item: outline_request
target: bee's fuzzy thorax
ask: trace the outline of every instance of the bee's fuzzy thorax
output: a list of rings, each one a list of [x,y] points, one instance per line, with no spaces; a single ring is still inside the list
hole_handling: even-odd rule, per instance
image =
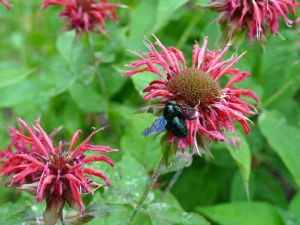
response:
[[[167,86],[168,90],[175,95],[176,100],[184,102],[188,104],[192,107],[204,105],[214,102],[218,98],[220,94],[220,88],[217,82],[212,79],[210,75],[206,74],[201,71],[194,68],[190,68],[182,71],[179,75],[173,77],[168,81]]]

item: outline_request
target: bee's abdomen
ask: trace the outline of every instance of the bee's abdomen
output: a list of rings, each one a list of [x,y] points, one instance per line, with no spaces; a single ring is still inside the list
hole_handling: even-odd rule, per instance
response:
[[[176,137],[180,138],[184,138],[187,137],[188,133],[186,125],[184,120],[179,118],[180,117],[174,117],[170,120],[169,120],[166,126],[166,129],[170,132]]]

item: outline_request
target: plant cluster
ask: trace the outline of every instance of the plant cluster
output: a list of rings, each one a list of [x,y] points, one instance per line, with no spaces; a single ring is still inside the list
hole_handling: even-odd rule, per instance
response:
[[[0,122],[1,126],[0,145],[0,225],[29,224],[54,225],[58,224],[163,225],[175,224],[188,225],[300,225],[300,196],[298,192],[300,183],[300,171],[298,150],[300,113],[299,96],[300,87],[299,18],[297,11],[300,4],[294,0],[213,0],[204,2],[197,0],[28,0],[24,1],[0,0]]]

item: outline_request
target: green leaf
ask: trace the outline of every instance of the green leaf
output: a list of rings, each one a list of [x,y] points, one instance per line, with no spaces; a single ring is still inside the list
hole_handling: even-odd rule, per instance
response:
[[[100,216],[97,216],[92,220],[87,223],[89,225],[105,225],[124,224],[128,224],[130,217],[133,211],[129,206],[123,205],[112,205],[112,210],[104,212],[105,214],[105,218],[103,214],[100,214]],[[142,224],[141,220],[139,223],[132,223],[132,225],[138,225]],[[143,222],[145,222],[146,217],[143,217]],[[143,223],[146,225],[151,225],[153,224]]]
[[[162,169],[161,174],[166,174],[171,172],[175,172],[183,169],[186,167],[190,166],[193,160],[193,158],[192,154],[187,153],[183,154],[178,153],[174,158],[172,158],[173,160],[169,162],[167,160],[167,166]]]
[[[80,70],[80,74],[87,70],[88,66],[87,65],[90,59],[90,55],[89,54],[90,52],[88,48],[87,50],[83,44],[82,36],[76,36],[76,34],[74,30],[73,31],[63,32],[61,33],[56,42],[56,47],[58,51],[64,60],[65,60],[69,67],[69,70],[73,72],[75,74],[79,72]]]
[[[174,206],[174,205],[163,202],[157,202],[159,203],[154,203],[149,206],[148,205],[148,209],[153,225],[170,225],[174,224],[187,225],[207,225],[209,224],[203,217],[196,213],[189,213],[185,212],[181,209]]]
[[[210,2],[210,0],[195,0],[195,4],[204,5],[208,5]]]
[[[199,207],[195,209],[200,212],[205,216],[217,223],[223,225],[283,225],[282,221],[275,208],[271,205],[267,203],[257,202],[231,202],[233,203],[222,204],[214,206],[206,207]]]
[[[57,49],[62,56],[68,63],[72,64],[72,61],[77,57],[74,53],[75,50],[78,50],[78,46],[77,49],[75,43],[74,45],[75,40],[75,36],[76,34],[74,30],[73,31],[63,32],[58,38],[56,44]]]
[[[75,104],[71,101],[64,105],[63,109],[62,118],[64,122],[64,128],[68,130],[71,134],[72,133],[80,127],[80,112]]]
[[[0,102],[0,107],[12,107],[17,106],[29,101],[34,104],[37,105],[43,104],[44,106],[46,102],[47,102],[49,97],[49,92],[48,94],[49,87],[46,83],[42,82],[40,78],[34,77],[30,78],[32,79],[28,79],[15,85],[6,87],[1,89],[0,90],[1,101]]]
[[[98,77],[99,81],[102,82],[103,82],[102,91],[110,96],[112,96],[118,92],[126,81],[128,79],[125,77],[121,76],[121,75],[115,68],[102,65],[100,69],[100,73]]]
[[[120,212],[121,208],[120,206],[112,205],[102,204],[96,203],[98,204],[93,204],[88,207],[85,211],[85,214],[96,216],[100,216],[110,213]]]
[[[110,103],[108,107],[107,116],[110,122],[110,124],[114,131],[115,132],[120,136],[125,134],[124,131],[127,127],[129,123],[127,122],[130,120],[132,120],[132,116],[136,110],[136,108],[132,108],[127,105],[123,104],[119,104],[111,102]]]
[[[298,192],[293,198],[290,203],[289,206],[289,210],[294,213],[300,217],[300,193]]]
[[[136,89],[140,95],[141,96],[143,97],[145,94],[143,92],[144,88],[146,88],[152,80],[154,80],[159,79],[158,75],[154,74],[150,72],[142,72],[144,73],[137,74],[131,77],[132,80]]]
[[[152,170],[156,167],[160,157],[160,143],[159,145],[160,136],[156,137],[153,136],[145,137],[142,134],[143,130],[151,125],[156,118],[156,117],[150,114],[142,113],[144,114],[136,114],[132,115],[132,119],[128,123],[127,128],[122,138],[121,143],[121,149],[125,152],[130,154],[143,165],[147,168],[148,171]]]
[[[98,218],[103,221],[104,221],[112,214],[123,214],[124,210],[122,206],[116,205],[110,205],[102,204],[96,203],[98,204],[93,204],[86,208],[84,212],[83,213],[71,211],[69,214],[65,215],[64,220],[67,224],[75,225],[84,224],[99,224],[99,221],[95,220],[92,219],[97,218]]]
[[[300,217],[296,214],[287,210],[279,208],[277,209],[279,210],[277,210],[284,224],[285,225],[299,225],[300,223]]]
[[[9,216],[1,222],[0,221],[0,225],[7,225],[26,224],[36,224],[36,225],[40,224],[42,225],[42,219],[41,215],[37,215],[32,212],[33,211],[27,210],[25,211],[21,211],[13,214]],[[14,205],[10,207],[15,210],[13,211],[15,212],[17,211]],[[1,210],[3,210],[3,209],[1,206]]]
[[[282,160],[289,171],[292,175],[297,185],[300,186],[300,166],[299,162],[300,158],[299,152],[300,134],[300,129],[294,127],[287,124],[285,119],[280,113],[273,111],[265,111],[260,115],[259,120],[259,125],[261,130],[263,134],[267,139],[270,145],[279,156]]]
[[[19,65],[17,65],[3,66],[7,64],[0,63],[0,72],[1,70],[0,77],[0,88],[2,88],[10,86],[18,83],[24,80],[29,75],[34,71],[30,69],[23,68]]]
[[[110,211],[106,211],[105,213],[105,217],[104,217],[100,215],[97,219],[97,217],[91,221],[86,224],[91,225],[108,225],[129,224],[129,221],[131,216],[133,212],[133,209],[127,205],[112,205],[114,206],[110,206],[114,210]],[[138,212],[134,220],[135,221],[132,221],[131,225],[142,225],[140,224],[147,225],[153,225],[150,220],[149,216],[142,212]]]
[[[251,170],[251,153],[246,138],[239,132],[237,132],[237,135],[241,141],[240,145],[236,148],[232,146],[227,144],[226,146],[232,158],[234,159],[238,166],[240,171],[243,178],[245,188],[248,198],[250,198],[249,189],[249,182]]]
[[[249,195],[248,197],[247,194],[245,190],[245,188],[241,188],[244,184],[244,182],[240,172],[238,171],[237,170],[231,182],[230,199],[232,201],[245,201],[249,199]],[[252,183],[251,181],[249,184],[249,194],[251,197],[253,196]],[[252,176],[253,178],[253,173]],[[251,180],[252,182],[252,179]]]
[[[5,187],[1,187],[4,186],[4,183],[1,182],[3,182],[2,180],[2,176],[0,179],[0,205],[1,205],[10,201],[17,198],[18,200],[18,196],[15,190]],[[2,151],[1,149],[0,151]]]
[[[131,14],[130,12],[131,18],[131,22],[129,30],[129,38],[133,41],[137,42],[135,41],[139,40],[139,43],[143,43],[141,41],[143,35],[149,35],[152,31],[153,28],[155,24],[155,19],[157,0],[150,0],[152,1],[146,0],[141,0],[143,1],[139,1],[139,5],[135,8],[131,9]],[[136,43],[133,44],[136,45]],[[151,16],[148,15],[153,15]]]
[[[4,205],[1,204],[0,219],[0,224],[3,224],[3,221],[7,219],[12,215],[13,215],[17,212],[23,212],[21,211],[25,210],[25,206],[22,204],[13,203],[9,202]]]
[[[167,22],[170,18],[172,14],[173,13],[182,6],[189,1],[187,0],[159,0],[158,6],[157,9],[157,21],[156,25],[155,30],[157,30]]]
[[[148,206],[147,210],[151,218],[153,225],[171,225],[175,224],[186,225],[207,225],[209,224],[207,220],[199,214],[195,213],[188,213],[183,210],[178,202],[174,196],[169,193],[165,195],[164,193],[162,197],[160,192],[158,192],[157,200],[158,199],[162,199],[158,202],[153,203]]]
[[[60,94],[68,90],[68,89],[75,81],[77,79],[82,75],[81,71],[79,69],[74,73],[70,72],[70,71],[65,61],[62,60],[61,57],[54,57],[56,58],[49,59],[48,62],[49,64],[45,65],[42,72],[42,76],[40,76],[40,79],[50,87],[47,90],[50,96],[55,96]]]
[[[189,211],[193,211],[196,206],[201,205],[209,205],[214,203],[222,196],[222,192],[225,192],[228,196],[228,191],[227,184],[229,184],[228,180],[232,179],[231,178],[232,170],[228,171],[224,167],[219,169],[213,166],[209,163],[204,163],[202,158],[197,160],[195,156],[194,159],[195,160],[191,166],[184,169],[183,172],[177,181],[172,190],[172,192],[179,201],[183,208]],[[200,190],[196,195],[194,190]],[[222,176],[218,175],[222,174]]]
[[[297,51],[295,51],[295,47],[292,43],[298,39],[298,35],[293,32],[288,31],[280,33],[286,40],[283,41],[280,36],[274,36],[269,40],[265,50],[262,55],[261,66],[261,70],[259,74],[259,80],[264,89],[264,94],[262,100],[263,105],[268,108],[273,107],[280,107],[284,109],[286,105],[286,101],[291,98],[300,86],[300,81],[298,73],[300,66]]]
[[[149,178],[149,176],[142,165],[131,156],[128,154],[124,154],[121,161],[115,165],[114,172],[110,177],[111,181],[111,186],[108,191],[104,193],[103,197],[107,203],[114,204],[131,204],[134,202],[138,202],[142,195]],[[111,168],[108,172],[112,172]],[[96,197],[95,201],[98,201]]]
[[[162,154],[164,160],[166,165],[170,165],[169,164],[171,160],[169,160],[174,158],[174,153],[175,152],[171,151],[171,146],[168,140],[168,135],[166,132],[162,137],[160,141],[161,154]]]
[[[277,177],[274,176],[268,169],[264,168],[256,168],[252,171],[249,185],[250,193],[251,198],[260,201],[265,201],[285,208],[287,206],[287,202],[286,195]],[[243,181],[240,173],[237,172],[232,180],[231,187],[231,196],[230,194],[231,201],[245,201],[249,198],[247,198],[245,190],[241,188]]]
[[[100,95],[100,91],[98,94],[91,86],[85,85],[79,82],[77,82],[70,87],[69,92],[73,100],[82,111],[88,113],[94,113],[101,112],[105,111],[106,107],[106,101],[104,97]]]

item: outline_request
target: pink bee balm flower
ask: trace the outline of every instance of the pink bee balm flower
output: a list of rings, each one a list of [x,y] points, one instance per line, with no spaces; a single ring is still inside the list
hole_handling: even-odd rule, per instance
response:
[[[0,0],[0,3],[4,4],[7,9],[10,9],[11,7],[11,6],[7,0]]]
[[[112,20],[116,22],[118,21],[118,17],[114,8],[123,6],[119,3],[110,3],[106,0],[101,0],[99,3],[98,0],[44,0],[42,8],[46,8],[49,6],[63,6],[64,8],[60,15],[67,20],[67,28],[68,30],[72,29],[76,29],[77,33],[93,31],[105,33],[106,29],[105,24],[105,20]]]
[[[198,43],[195,43],[192,53],[192,66],[188,67],[185,59],[183,53],[179,50],[173,47],[166,48],[157,38],[154,44],[149,41],[146,44],[150,51],[148,52],[134,52],[140,59],[128,65],[132,69],[125,74],[125,76],[130,76],[144,72],[151,72],[158,75],[159,79],[151,81],[148,86],[144,90],[145,94],[144,101],[155,100],[165,105],[170,108],[170,102],[176,102],[175,110],[179,110],[190,116],[183,116],[187,132],[186,137],[180,137],[183,133],[178,135],[166,126],[166,128],[169,132],[168,138],[170,143],[177,143],[178,147],[183,151],[188,147],[195,150],[199,153],[198,143],[202,148],[205,142],[213,140],[230,141],[230,139],[224,136],[224,131],[228,130],[234,133],[235,131],[234,125],[235,121],[239,122],[244,129],[245,134],[249,133],[248,119],[245,115],[254,115],[255,107],[240,97],[245,96],[259,102],[259,98],[251,90],[239,89],[233,86],[238,82],[242,81],[250,75],[249,73],[240,71],[239,69],[233,68],[234,64],[239,61],[243,54],[239,56],[235,56],[223,61],[221,59],[228,49],[231,43],[228,43],[222,51],[211,51],[207,49],[208,37],[204,37],[204,44],[200,47]],[[225,85],[221,88],[220,80],[227,74],[230,78]],[[177,125],[182,128],[184,125],[180,124],[180,113],[172,125]],[[159,47],[160,51],[156,49],[155,45]]]
[[[101,161],[113,166],[114,164],[111,159],[103,155],[98,155],[86,156],[86,151],[101,152],[110,152],[115,150],[105,146],[101,146],[89,144],[92,137],[97,131],[94,131],[81,143],[74,147],[82,131],[78,130],[72,138],[66,151],[63,151],[64,144],[60,141],[57,147],[53,147],[53,135],[48,136],[37,121],[32,129],[22,119],[18,119],[21,126],[20,130],[10,129],[10,134],[12,138],[11,142],[8,147],[7,151],[1,153],[0,162],[4,163],[0,167],[0,173],[4,176],[14,175],[8,185],[28,191],[36,196],[37,201],[46,200],[47,206],[44,215],[44,220],[55,222],[60,217],[65,201],[72,207],[78,205],[83,211],[83,203],[79,193],[89,193],[93,194],[95,189],[101,186],[85,175],[98,177],[104,180],[108,187],[110,182],[107,176],[101,171],[87,167],[90,163]],[[29,134],[25,135],[24,129]]]
[[[289,27],[294,22],[288,18],[289,11],[291,11],[295,16],[296,12],[296,0],[212,0],[212,3],[208,6],[220,13],[217,21],[224,26],[230,36],[234,33],[242,31],[247,30],[250,41],[251,39],[252,41],[255,37],[260,40],[264,40],[264,35],[267,31],[271,31],[272,35],[276,34],[279,28],[279,18],[281,17]]]

